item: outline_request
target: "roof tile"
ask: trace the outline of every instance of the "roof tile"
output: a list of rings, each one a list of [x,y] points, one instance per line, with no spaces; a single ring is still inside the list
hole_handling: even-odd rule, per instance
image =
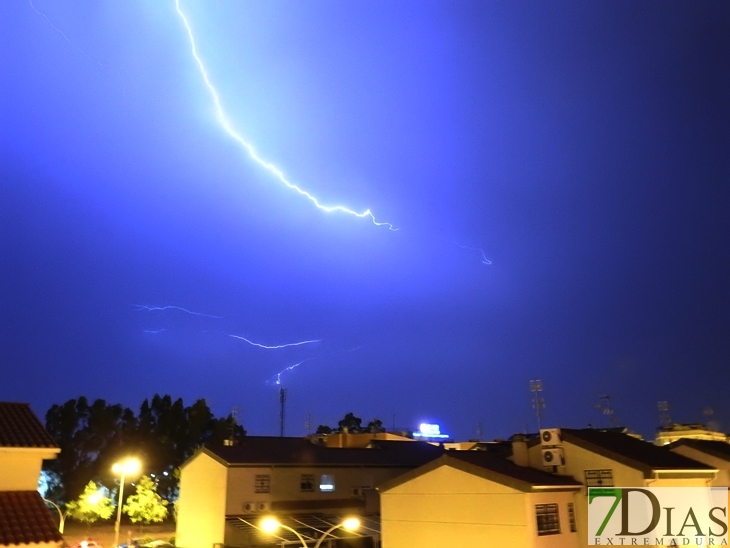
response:
[[[57,448],[58,446],[31,409],[28,403],[19,403],[0,402],[0,447],[39,448]]]
[[[9,491],[0,493],[0,546],[16,545],[23,544],[62,542],[63,538],[59,532],[50,512],[37,491]]]

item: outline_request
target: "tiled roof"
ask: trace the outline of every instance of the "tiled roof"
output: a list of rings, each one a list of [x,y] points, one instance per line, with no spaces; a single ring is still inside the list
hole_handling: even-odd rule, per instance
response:
[[[0,546],[50,542],[61,542],[63,539],[48,509],[37,491],[9,491],[0,493]]]
[[[604,431],[596,429],[561,429],[563,441],[575,444],[636,468],[646,471],[653,470],[677,470],[708,471],[715,470],[711,467],[670,451],[665,447],[661,447],[638,439],[632,436],[615,431]]]
[[[0,447],[45,448],[57,448],[58,446],[37,417],[26,403],[16,403],[0,402]]]
[[[447,454],[448,458],[455,459],[533,486],[574,486],[578,487],[582,485],[572,477],[549,473],[527,466],[520,466],[507,459],[493,455],[483,451],[454,451]]]
[[[396,442],[380,444],[371,448],[330,448],[316,444],[304,438],[245,436],[237,446],[208,446],[204,449],[226,465],[291,465],[314,466],[366,465],[373,466],[401,466],[412,467],[419,466],[442,455],[444,451],[441,447],[434,446],[424,442]]]
[[[722,441],[708,440],[702,440],[686,438],[683,438],[664,447],[668,447],[671,451],[680,446],[687,446],[726,461],[730,461],[730,444]]]
[[[507,459],[495,456],[485,451],[448,451],[443,456],[416,469],[399,476],[379,487],[379,491],[384,492],[445,465],[479,477],[505,485],[524,492],[544,490],[578,490],[582,484],[578,482],[572,477],[548,473],[531,467],[517,465]]]

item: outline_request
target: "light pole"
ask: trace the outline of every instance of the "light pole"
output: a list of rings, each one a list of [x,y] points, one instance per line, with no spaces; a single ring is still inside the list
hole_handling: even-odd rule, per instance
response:
[[[338,528],[343,528],[346,530],[351,532],[359,529],[360,525],[360,520],[355,517],[350,517],[342,521],[342,522],[331,527],[321,536],[313,548],[319,548],[322,543],[327,536],[333,531]]]
[[[138,473],[141,466],[140,460],[133,458],[129,458],[125,460],[114,464],[112,468],[113,473],[120,475],[119,497],[117,503],[118,506],[114,532],[115,532],[114,547],[118,547],[119,534],[122,508],[123,494],[123,490],[126,476]]]
[[[301,543],[303,548],[308,548],[305,539],[294,529],[280,522],[275,517],[265,517],[260,523],[259,528],[267,534],[273,534],[281,527],[295,534]],[[360,526],[360,520],[355,517],[350,517],[337,524],[334,525],[327,530],[322,535],[317,541],[313,548],[319,548],[326,537],[333,531],[338,528],[343,528],[348,531],[356,531]]]
[[[67,516],[67,513],[64,513],[59,506],[55,503],[47,499],[43,498],[44,502],[51,505],[58,511],[59,515],[59,533],[63,534],[64,530],[65,520]]]

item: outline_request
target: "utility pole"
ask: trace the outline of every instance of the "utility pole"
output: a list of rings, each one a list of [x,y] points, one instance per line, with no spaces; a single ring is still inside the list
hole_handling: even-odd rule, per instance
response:
[[[287,394],[287,389],[281,387],[279,392],[280,412],[280,437],[284,437],[285,427],[285,406]]]

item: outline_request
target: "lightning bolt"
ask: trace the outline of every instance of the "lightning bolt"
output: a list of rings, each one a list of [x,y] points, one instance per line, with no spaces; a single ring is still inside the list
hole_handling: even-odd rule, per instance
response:
[[[136,310],[158,311],[171,310],[178,310],[184,312],[188,314],[217,319],[222,319],[224,316],[219,316],[206,314],[198,312],[191,311],[182,307],[172,305],[160,307],[154,306],[141,305],[137,304],[136,306]]]
[[[71,46],[82,54],[90,61],[100,67],[111,70],[121,79],[121,75],[118,70],[94,59],[81,48],[71,41],[67,35],[59,28],[54,25],[52,21],[48,18],[46,14],[38,10],[33,3],[32,0],[29,0],[29,4],[33,11],[45,19],[49,26],[63,37],[64,40]],[[126,100],[126,88],[122,87],[123,96]]]
[[[281,375],[296,368],[306,362],[316,358],[307,358],[293,365],[287,367],[281,371],[272,376],[266,384],[272,383],[277,385],[281,385]]]
[[[180,0],[175,0],[176,10],[186,29],[190,44],[192,55],[196,63],[214,104],[218,120],[224,131],[244,149],[250,158],[287,187],[307,199],[317,208],[328,213],[339,212],[361,218],[369,218],[377,226],[385,226],[392,231],[398,230],[390,223],[377,221],[370,209],[360,212],[355,211],[347,207],[340,205],[330,206],[322,204],[315,196],[290,181],[279,167],[259,156],[252,144],[247,141],[233,126],[229,120],[224,110],[218,93],[211,81],[206,68],[197,50],[196,44],[190,23],[180,6]]]
[[[228,336],[235,338],[240,339],[244,341],[253,346],[265,349],[279,349],[288,347],[297,346],[314,343],[321,342],[321,339],[315,340],[309,340],[279,345],[274,345],[270,346],[254,342],[244,337],[236,335],[231,334]]]
[[[492,265],[492,261],[488,260],[484,251],[480,248],[476,248],[463,245],[460,244],[456,242],[454,242],[455,245],[463,249],[465,249],[478,252],[481,254],[482,258],[482,264],[488,265]]]
[[[154,334],[158,334],[167,330],[164,328],[156,330],[143,330],[144,333]]]

